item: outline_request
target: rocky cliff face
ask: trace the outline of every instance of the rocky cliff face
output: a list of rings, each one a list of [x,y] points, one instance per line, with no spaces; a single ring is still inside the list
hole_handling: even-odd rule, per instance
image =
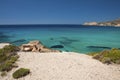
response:
[[[111,26],[120,27],[120,18],[112,21],[100,22],[90,22],[84,23],[84,25],[88,25],[97,26]]]

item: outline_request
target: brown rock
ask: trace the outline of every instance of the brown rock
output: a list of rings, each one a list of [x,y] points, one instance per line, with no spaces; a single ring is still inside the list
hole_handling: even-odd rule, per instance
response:
[[[28,44],[38,45],[41,44],[40,41],[34,40],[36,41],[30,41]]]
[[[28,52],[26,51],[37,52],[61,52],[57,50],[53,50],[48,48],[43,45],[42,44],[40,41],[34,40],[36,41],[31,41],[27,44],[23,44],[21,47],[21,51],[25,51]]]
[[[34,46],[35,45],[28,44],[24,44],[21,46],[21,50],[24,51],[32,51],[32,50]]]

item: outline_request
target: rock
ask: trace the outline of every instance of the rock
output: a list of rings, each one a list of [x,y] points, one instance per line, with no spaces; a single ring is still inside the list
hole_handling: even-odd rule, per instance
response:
[[[68,45],[73,43],[70,41],[60,41],[59,40],[60,44]]]
[[[53,46],[49,47],[51,48],[64,48],[64,46],[60,45],[55,45]]]
[[[24,44],[21,46],[21,50],[24,51],[32,51],[34,47],[34,45],[30,44]]]
[[[50,38],[50,40],[54,40],[54,38]]]
[[[69,50],[64,50],[67,52],[69,52]]]
[[[23,44],[21,47],[21,51],[25,51],[28,52],[26,51],[37,52],[61,52],[57,50],[53,50],[48,48],[43,45],[42,44],[40,41],[34,40],[36,41],[31,41],[27,44]]]
[[[93,25],[91,26],[95,25],[99,25],[98,24],[97,22],[85,22],[84,25]]]
[[[24,50],[25,51],[31,51],[33,50],[29,47],[25,47]]]
[[[79,40],[72,39],[65,37],[61,37],[62,40],[58,41],[61,42],[59,43],[65,45],[69,45],[73,43],[74,42],[79,42]]]
[[[101,46],[87,46],[87,48],[100,48],[107,49],[111,49],[111,47],[107,47]]]
[[[119,18],[111,21],[99,22],[87,22],[83,24],[86,25],[92,26],[90,25],[95,26],[109,26],[120,27],[120,19]]]
[[[27,44],[39,45],[37,44],[42,44],[40,41],[36,40],[35,41],[31,41]]]

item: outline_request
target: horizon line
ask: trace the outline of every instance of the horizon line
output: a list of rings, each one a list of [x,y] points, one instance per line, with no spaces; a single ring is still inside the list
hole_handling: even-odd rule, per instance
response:
[[[0,24],[1,25],[84,25],[82,24]]]

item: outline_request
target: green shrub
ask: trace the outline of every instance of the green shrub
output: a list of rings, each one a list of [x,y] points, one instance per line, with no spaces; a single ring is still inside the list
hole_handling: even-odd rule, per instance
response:
[[[14,66],[13,65],[17,60],[19,57],[18,55],[14,56],[11,56],[10,59],[6,60],[5,62],[0,65],[0,71],[10,71]]]
[[[12,45],[8,45],[3,48],[6,54],[8,51],[8,53],[11,52],[17,52],[15,51],[19,50],[17,46]]]
[[[3,77],[7,75],[7,73],[6,72],[2,72],[1,75]]]
[[[120,50],[115,48],[110,50],[105,50],[101,52],[93,54],[93,53],[90,54],[94,57],[93,58],[98,60],[104,63],[109,63],[107,64],[113,63],[120,64]]]
[[[19,57],[18,55],[14,56],[11,56],[9,61],[12,63],[15,63]]]
[[[0,63],[1,63],[7,60],[7,56],[3,55],[0,55]]]
[[[103,57],[100,61],[103,63],[111,64],[111,59],[108,57]]]
[[[0,71],[10,71],[11,70],[13,66],[11,65],[14,64],[8,61],[4,62],[6,63],[0,65]]]
[[[88,53],[88,55],[93,56],[97,54],[99,52],[90,52],[92,53]]]
[[[0,63],[4,62],[7,58],[8,57],[4,54],[4,50],[2,49],[0,49]]]
[[[6,46],[2,49],[0,49],[0,63],[2,63],[9,59],[11,56],[16,55],[16,51],[18,50],[18,47],[11,45],[7,46]]]
[[[19,57],[16,53],[16,52],[18,48],[16,46],[10,45],[8,46],[3,47],[5,48],[0,49],[0,71],[8,71],[12,69],[14,67],[12,66],[15,62],[15,60],[16,62]]]
[[[0,49],[0,56],[4,55],[4,50],[2,49]]]
[[[25,76],[30,73],[30,70],[29,69],[21,68],[19,69],[13,73],[13,78],[17,79],[18,78]]]
[[[120,59],[118,60],[115,61],[116,64],[120,64]]]

